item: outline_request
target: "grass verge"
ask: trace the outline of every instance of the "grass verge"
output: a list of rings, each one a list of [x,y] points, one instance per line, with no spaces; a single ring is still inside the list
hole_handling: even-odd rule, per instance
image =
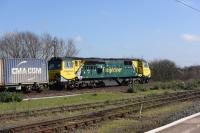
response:
[[[169,119],[169,116],[173,118],[175,121],[175,117],[176,119],[179,119],[179,117],[178,117],[176,118],[177,112],[183,111],[185,110],[189,110],[189,109],[193,111],[194,109],[190,107],[192,107],[196,105],[196,103],[189,101],[187,102],[179,102],[156,108],[150,109],[143,112],[142,113],[142,117],[143,118],[139,119],[139,114],[134,115],[134,114],[121,119],[105,121],[93,128],[82,130],[78,131],[81,133],[106,133],[126,133],[143,132],[164,124],[168,124],[167,123],[172,121],[173,120]],[[172,116],[171,114],[176,114]]]
[[[155,94],[159,94],[169,92],[173,92],[174,90],[167,89],[163,90],[164,89],[161,89],[157,90],[151,90],[143,92],[134,93],[130,93],[112,92],[107,92],[89,93],[71,97],[54,98],[48,99],[31,100],[19,102],[4,103],[0,103],[0,113],[4,113],[22,111],[27,111],[31,109],[38,109],[50,107],[61,106],[67,105],[78,104],[84,103],[101,101],[118,99],[132,97],[137,97],[147,95]]]

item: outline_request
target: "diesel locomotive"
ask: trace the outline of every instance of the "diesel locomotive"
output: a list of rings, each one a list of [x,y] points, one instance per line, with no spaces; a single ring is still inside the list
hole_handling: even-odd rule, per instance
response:
[[[69,57],[53,57],[48,63],[48,67],[49,79],[50,85],[58,85],[61,87],[59,88],[71,89],[75,87],[79,88],[86,87],[96,87],[105,86],[105,84],[112,81],[119,85],[125,85],[131,82],[147,83],[151,77],[151,71],[148,64],[145,60],[140,59],[126,58],[91,58]]]

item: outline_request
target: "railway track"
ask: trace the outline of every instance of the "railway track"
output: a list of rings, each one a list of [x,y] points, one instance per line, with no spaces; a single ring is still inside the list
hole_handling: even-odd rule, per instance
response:
[[[129,114],[135,113],[139,111],[142,104],[144,110],[150,108],[156,107],[179,101],[182,101],[195,99],[200,98],[200,91],[190,91],[188,92],[176,93],[176,94],[164,97],[165,96],[156,97],[148,99],[139,100],[135,102],[117,106],[106,109],[104,109],[97,111],[92,112],[71,117],[69,117],[47,121],[45,121],[34,123],[18,126],[14,126],[0,129],[0,132],[7,132],[9,133],[14,132],[21,133],[30,132],[34,133],[45,132],[60,132],[66,130],[71,130],[75,129],[79,127],[88,126],[107,119],[113,119],[119,117],[123,117]]]
[[[42,115],[49,113],[69,112],[84,110],[89,109],[96,109],[109,106],[114,106],[131,103],[135,103],[140,101],[150,99],[157,98],[165,96],[166,97],[170,97],[179,94],[184,93],[186,92],[177,92],[175,93],[163,94],[159,94],[151,96],[135,97],[134,98],[132,97],[123,99],[107,101],[103,101],[97,102],[73,105],[60,106],[56,107],[47,108],[39,109],[34,109],[26,111],[16,112],[10,113],[0,114],[0,118],[1,122],[3,120],[16,119],[25,117],[29,117],[33,116]],[[192,90],[191,92],[193,92]]]
[[[114,86],[109,86],[94,88],[90,89],[92,88],[78,88],[71,90],[59,90],[59,88],[55,88],[52,90],[48,90],[50,89],[46,88],[41,92],[40,93],[36,92],[27,93],[23,94],[25,98],[37,98],[53,96],[61,96],[65,95],[82,94],[86,93],[90,92],[88,93],[104,92],[106,91],[107,92],[126,92],[128,88],[127,86],[120,86],[112,85]]]

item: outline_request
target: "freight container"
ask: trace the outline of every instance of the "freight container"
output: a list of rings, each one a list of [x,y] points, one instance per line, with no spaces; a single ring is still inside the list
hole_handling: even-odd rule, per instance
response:
[[[6,88],[13,87],[14,87],[19,90],[23,88],[24,89],[29,89],[27,90],[34,89],[38,89],[40,86],[48,83],[48,68],[47,63],[45,60],[39,59],[10,59],[4,58],[6,59],[0,59],[0,85]]]

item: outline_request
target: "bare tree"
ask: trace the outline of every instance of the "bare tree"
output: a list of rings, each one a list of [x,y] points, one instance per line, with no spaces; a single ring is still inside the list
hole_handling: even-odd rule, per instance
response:
[[[62,56],[60,57],[64,56],[64,51],[65,41],[63,39],[59,39],[56,37],[53,38],[53,43],[54,55],[53,53],[54,57],[59,57]]]
[[[150,65],[152,72],[152,79],[156,81],[167,81],[171,80],[178,79],[179,75],[179,70],[175,63],[173,61],[167,60],[154,60],[156,61],[152,61],[150,64]]]
[[[22,35],[22,33],[15,32],[17,33],[8,33],[4,34],[2,38],[0,40],[0,45],[1,51],[0,49],[1,55],[2,57],[6,57],[21,58],[26,58],[30,56],[28,51],[27,50],[26,42],[27,43],[25,36]]]
[[[53,55],[54,48],[53,39],[51,35],[47,33],[46,33],[42,35],[41,40],[41,48],[42,52],[41,50],[42,54],[42,58],[46,60],[48,60],[55,55]]]
[[[51,35],[47,33],[45,33],[40,36],[30,32],[10,32],[12,33],[7,33],[0,37],[0,56],[3,57],[22,58],[40,58],[48,60],[53,57],[73,56],[77,55],[79,51],[77,49],[75,45],[75,42],[72,38],[68,41],[64,41],[64,40]]]
[[[46,33],[42,35],[41,38],[41,44],[42,52],[41,50],[42,56],[42,58],[48,60],[53,57],[57,57],[64,56],[64,49],[65,41],[64,43],[63,39],[59,39],[56,37],[52,37],[50,34]]]
[[[79,52],[80,51],[76,48],[75,41],[73,39],[69,39],[67,45],[65,47],[66,53],[65,51],[65,56],[68,57],[77,56]]]
[[[25,46],[27,50],[26,50],[29,56],[27,57],[34,58],[40,58],[41,54],[40,56],[40,49],[41,51],[40,45],[40,41],[38,36],[34,34],[29,32],[24,32],[26,33],[21,33],[22,38],[22,42],[21,43],[25,42],[23,43],[25,43],[24,46]]]
[[[185,67],[181,69],[183,73],[183,75],[181,79],[185,80],[194,79],[199,79],[200,77],[200,66],[188,66],[190,67]]]

